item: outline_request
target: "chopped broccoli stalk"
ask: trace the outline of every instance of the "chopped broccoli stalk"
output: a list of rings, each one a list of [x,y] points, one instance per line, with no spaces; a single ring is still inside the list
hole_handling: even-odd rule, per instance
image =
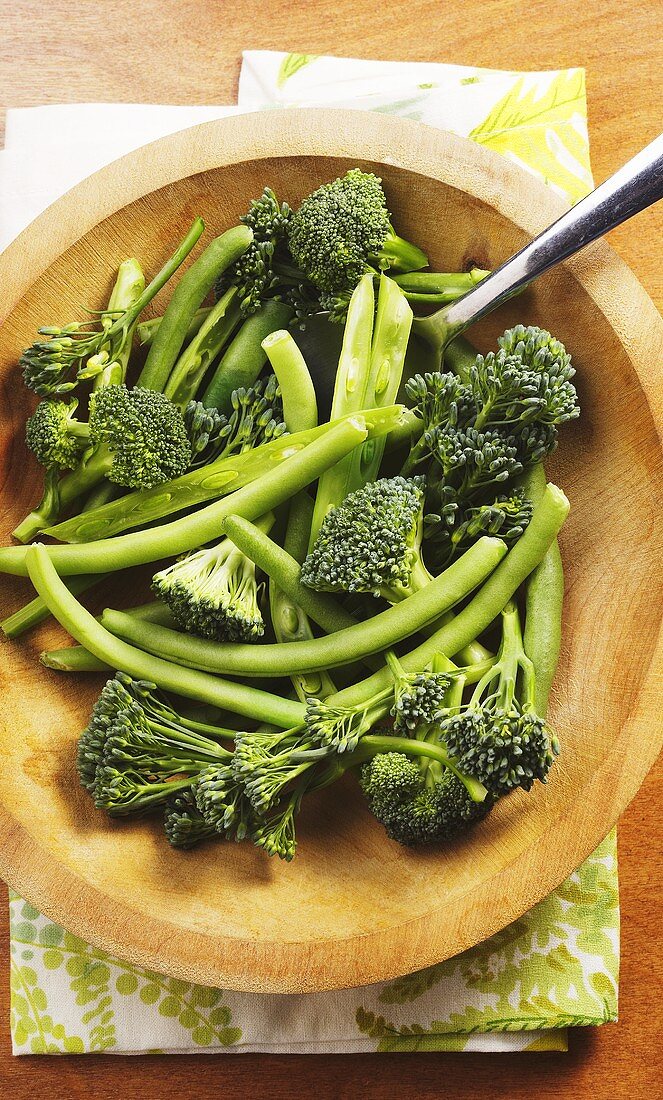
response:
[[[306,198],[287,224],[288,243],[295,262],[309,281],[326,293],[352,289],[367,270],[415,271],[428,265],[428,259],[422,251],[396,234],[392,225],[381,181],[378,177],[355,168],[347,172],[345,176],[323,185]]]
[[[157,573],[153,579],[153,591],[169,606],[177,623],[189,633],[221,641],[252,641],[264,634],[264,623],[259,604],[255,565],[227,537],[214,546],[194,552]],[[274,517],[270,514],[258,524],[265,533],[269,531]]]
[[[393,603],[398,602],[429,583],[432,579],[423,562],[420,552],[423,525],[424,479],[396,477],[370,483],[352,493],[338,506],[327,513],[316,541],[302,567],[302,583],[319,591],[364,592],[383,597]]]
[[[510,600],[502,614],[502,641],[496,662],[477,684],[467,708],[461,710],[444,724],[443,737],[448,750],[458,759],[459,766],[480,780],[496,796],[504,795],[515,788],[530,790],[536,779],[544,782],[559,750],[557,738],[545,721],[535,710],[535,676],[532,661],[525,655],[518,611],[515,604]]]
[[[193,777],[211,763],[229,760],[233,754],[220,743],[234,736],[232,731],[199,723],[177,714],[153,683],[134,680],[119,671],[104,687],[94,707],[90,721],[79,740],[77,750],[77,766],[81,784],[93,798],[96,806],[115,816],[144,812],[166,802],[173,793],[190,787]]]

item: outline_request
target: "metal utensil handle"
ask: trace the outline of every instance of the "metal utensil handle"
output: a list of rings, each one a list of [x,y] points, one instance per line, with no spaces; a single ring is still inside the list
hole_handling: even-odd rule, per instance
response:
[[[444,309],[444,321],[451,334],[456,334],[518,292],[543,273],[603,235],[632,216],[663,198],[663,133],[615,173],[468,293]]]

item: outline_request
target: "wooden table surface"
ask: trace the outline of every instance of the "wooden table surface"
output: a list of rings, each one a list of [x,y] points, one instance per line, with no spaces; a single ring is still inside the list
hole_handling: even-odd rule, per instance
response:
[[[597,181],[603,179],[657,134],[661,124],[656,102],[662,56],[660,6],[653,0],[627,6],[620,0],[567,0],[553,6],[549,0],[445,0],[383,0],[381,6],[338,0],[332,5],[322,0],[245,0],[240,4],[217,0],[0,0],[0,113],[6,107],[70,101],[107,101],[220,104],[234,102],[242,49],[288,49],[372,58],[434,61],[531,70],[581,65],[586,66],[593,165]],[[663,1065],[660,1053],[661,960],[655,949],[663,902],[659,820],[655,811],[663,775],[660,761],[621,820],[619,834],[622,923],[620,1024],[571,1033],[569,1054],[473,1055],[236,1056],[11,1058],[8,1028],[8,939],[6,922],[0,918],[0,1084],[17,1099],[46,1096],[53,1100],[121,1095],[126,1100],[154,1100],[172,1096],[241,1098],[352,1097],[406,1100],[444,1095],[447,1099],[485,1097],[619,1100],[659,1096]],[[660,247],[663,218],[660,205],[612,233],[611,241],[661,308],[663,300]]]

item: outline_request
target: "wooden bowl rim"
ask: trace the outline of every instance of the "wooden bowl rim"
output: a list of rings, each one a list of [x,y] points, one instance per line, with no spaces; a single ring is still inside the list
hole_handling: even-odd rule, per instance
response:
[[[559,843],[559,817],[509,864],[454,901],[404,923],[366,935],[316,943],[244,940],[189,931],[154,917],[147,923],[130,904],[112,899],[53,858],[14,817],[9,806],[0,803],[0,874],[12,887],[49,918],[89,942],[132,963],[195,982],[254,992],[296,993],[344,988],[390,979],[458,954],[505,927],[560,884],[596,847],[635,794],[663,744],[663,728],[657,719],[663,675],[663,633],[661,629],[634,709],[615,744],[584,789],[585,797],[564,816],[565,845]],[[3,321],[38,277],[66,250],[103,220],[148,193],[183,178],[220,167],[275,157],[321,157],[376,162],[438,180],[488,205],[528,234],[533,236],[562,213],[567,205],[550,189],[510,161],[471,142],[420,123],[383,115],[352,111],[296,109],[233,116],[192,127],[138,149],[85,179],[41,214],[0,256]],[[602,240],[563,265],[593,300],[620,341],[646,397],[659,438],[663,438],[663,392],[650,349],[663,347],[663,320],[632,272]],[[546,841],[556,857],[538,866],[535,850]],[[525,209],[516,199],[526,174],[531,203]],[[605,816],[588,814],[587,806],[610,804]],[[618,785],[610,800],[601,799],[607,782]],[[491,913],[490,899],[497,891],[503,904]],[[318,964],[333,951],[333,971]]]

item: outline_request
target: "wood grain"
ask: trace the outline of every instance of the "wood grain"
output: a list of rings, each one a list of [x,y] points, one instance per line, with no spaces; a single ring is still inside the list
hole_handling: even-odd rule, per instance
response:
[[[0,94],[4,105],[99,99],[156,102],[226,102],[233,98],[241,48],[291,48],[358,56],[443,60],[459,63],[538,68],[586,64],[595,178],[603,178],[652,137],[659,125],[651,105],[660,67],[659,11],[654,3],[625,8],[618,0],[571,0],[554,10],[546,0],[523,4],[505,0],[485,0],[480,6],[449,0],[442,13],[437,2],[390,3],[388,16],[376,21],[372,8],[361,12],[348,0],[340,0],[331,8],[317,1],[295,7],[286,0],[273,0],[266,20],[263,5],[249,0],[238,9],[225,3],[115,0],[112,24],[98,3],[56,0],[48,6],[0,1]],[[653,773],[622,820],[620,839],[623,919],[622,1021],[618,1027],[575,1035],[570,1056],[404,1056],[304,1058],[231,1057],[133,1060],[99,1057],[61,1060],[8,1059],[8,1038],[4,1032],[0,1076],[18,1098],[47,1091],[57,1099],[89,1095],[163,1096],[163,1075],[168,1074],[174,1094],[194,1087],[196,1095],[261,1096],[438,1096],[442,1071],[447,1096],[568,1097],[589,1094],[609,1098],[653,1096],[660,1064],[654,1007],[660,1000],[660,962],[651,956],[660,910],[660,867],[652,863],[657,785]],[[654,240],[662,225],[659,211],[651,210],[611,236],[660,306],[661,272]]]

